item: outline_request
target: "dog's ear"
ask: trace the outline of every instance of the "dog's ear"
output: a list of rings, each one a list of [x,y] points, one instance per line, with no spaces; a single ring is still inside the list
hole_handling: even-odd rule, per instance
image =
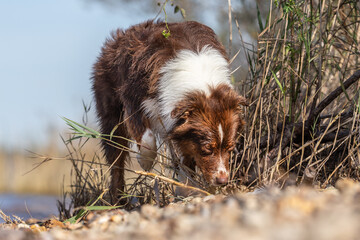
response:
[[[175,107],[171,113],[171,117],[174,119],[187,119],[190,114],[190,108],[189,110],[188,106],[185,106],[181,104],[176,107]]]
[[[187,101],[183,100],[178,103],[172,111],[171,114],[171,118],[175,119],[179,119],[186,120],[190,116],[193,109],[193,106]]]

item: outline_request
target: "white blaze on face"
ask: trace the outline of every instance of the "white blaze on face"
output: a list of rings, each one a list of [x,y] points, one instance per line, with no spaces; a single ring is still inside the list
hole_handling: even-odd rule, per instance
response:
[[[224,174],[228,174],[228,171],[227,171],[223,160],[221,156],[221,152],[220,151],[219,161],[217,169],[216,175]],[[220,139],[220,143],[222,143],[224,138],[224,132],[221,124],[218,125],[218,130]]]
[[[224,132],[223,131],[222,126],[223,125],[219,124],[218,128],[220,139],[220,143],[224,142],[223,141]]]
[[[220,155],[220,159],[217,171],[219,173],[224,172],[222,173],[227,173],[227,171],[224,164],[223,160]]]

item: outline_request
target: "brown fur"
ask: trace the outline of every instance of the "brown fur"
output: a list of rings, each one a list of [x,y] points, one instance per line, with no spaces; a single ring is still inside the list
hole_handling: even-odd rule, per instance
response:
[[[167,39],[161,34],[165,28],[165,24],[161,22],[156,23],[149,21],[132,27],[125,31],[118,30],[112,34],[110,39],[105,42],[100,55],[94,67],[93,76],[93,89],[96,102],[96,106],[102,133],[110,134],[116,125],[117,127],[113,135],[128,138],[133,138],[139,143],[145,131],[149,126],[149,121],[141,108],[142,102],[146,99],[156,97],[160,69],[166,62],[173,58],[179,50],[186,49],[196,51],[207,45],[217,50],[227,59],[225,49],[217,40],[213,31],[208,27],[196,22],[172,23],[168,24],[172,35]],[[229,152],[234,144],[235,135],[237,130],[243,123],[240,117],[239,104],[244,104],[244,98],[239,97],[234,91],[227,86],[220,86],[214,89],[211,96],[207,98],[202,92],[193,93],[180,102],[173,112],[172,117],[177,119],[177,124],[169,136],[183,154],[189,166],[196,155],[196,163],[202,171],[206,180],[210,181],[210,177],[216,158],[205,154],[210,148],[216,156],[221,155],[224,159],[228,159]],[[124,168],[127,152],[111,146],[104,141],[103,145],[107,161],[111,164],[115,162],[114,166],[111,171],[112,178],[111,183],[111,189],[114,194],[116,189],[124,190]],[[220,147],[218,139],[210,137],[206,138],[206,134],[214,132],[219,123],[223,124],[226,140]],[[128,141],[120,138],[112,138],[123,146],[128,146]]]

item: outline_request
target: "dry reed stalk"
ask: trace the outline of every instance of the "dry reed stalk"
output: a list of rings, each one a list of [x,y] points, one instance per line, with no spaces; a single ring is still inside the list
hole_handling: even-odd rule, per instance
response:
[[[271,183],[275,183],[285,175],[275,174],[283,169],[286,175],[293,172],[297,175],[297,182],[301,183],[304,176],[304,171],[310,168],[316,168],[313,182],[330,183],[327,172],[331,172],[333,183],[338,176],[333,172],[351,164],[341,159],[349,159],[352,153],[352,162],[358,162],[358,155],[354,155],[358,140],[353,137],[359,133],[359,126],[355,125],[358,114],[358,105],[354,104],[359,98],[359,87],[352,87],[359,79],[359,51],[353,50],[358,48],[356,43],[360,40],[359,34],[360,23],[359,16],[360,3],[353,1],[342,2],[338,1],[322,1],[321,4],[311,1],[296,2],[284,1],[277,1],[278,6],[270,9],[267,24],[259,35],[257,55],[249,62],[249,67],[256,61],[256,68],[249,72],[249,79],[243,88],[247,89],[251,104],[247,117],[250,121],[248,128],[249,133],[244,134],[244,147],[239,157],[243,165],[232,168],[238,170],[246,168],[242,173],[238,172],[233,178],[242,176],[242,183],[259,185]],[[323,116],[328,113],[332,106],[334,118],[329,122]],[[359,176],[357,170],[353,169],[350,175],[354,177]],[[324,80],[329,78],[336,79],[337,83]],[[341,102],[334,109],[335,101]],[[246,49],[246,45],[242,42],[241,48]],[[240,29],[238,37],[242,40]],[[346,130],[351,126],[351,131]]]
[[[187,189],[202,193],[206,195],[210,195],[210,193],[201,189],[191,186],[181,183],[169,178],[159,175],[150,172],[138,171],[133,171],[137,174],[148,176],[150,176],[153,178],[157,179],[157,178],[174,185]]]

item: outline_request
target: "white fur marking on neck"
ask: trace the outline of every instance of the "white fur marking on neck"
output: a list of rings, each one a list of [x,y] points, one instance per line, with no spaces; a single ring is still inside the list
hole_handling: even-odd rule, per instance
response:
[[[231,87],[229,66],[227,60],[223,57],[219,51],[214,49],[209,46],[205,46],[200,51],[196,52],[189,50],[183,50],[179,52],[175,58],[164,65],[160,71],[161,77],[159,81],[159,93],[160,113],[168,132],[171,129],[175,121],[175,120],[171,118],[171,113],[177,103],[183,99],[187,93],[194,91],[201,91],[208,95],[210,94],[210,89],[215,87],[221,84],[225,84]]]

